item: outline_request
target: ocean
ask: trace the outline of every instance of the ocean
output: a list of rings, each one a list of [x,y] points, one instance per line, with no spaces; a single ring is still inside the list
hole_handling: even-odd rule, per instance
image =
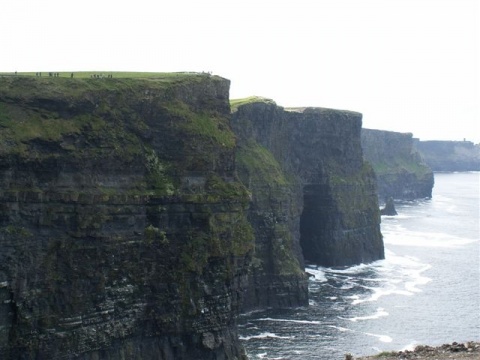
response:
[[[321,360],[344,359],[347,352],[356,356],[369,355],[384,351],[412,349],[418,344],[437,345],[445,343],[480,340],[480,249],[479,211],[480,172],[462,173],[435,173],[435,183],[432,199],[396,203],[397,216],[382,216],[381,227],[385,245],[386,258],[373,263],[338,269],[310,266],[305,270],[314,275],[309,281],[310,303],[309,307],[283,310],[269,310],[241,315],[239,320],[241,337],[250,359],[282,359]]]

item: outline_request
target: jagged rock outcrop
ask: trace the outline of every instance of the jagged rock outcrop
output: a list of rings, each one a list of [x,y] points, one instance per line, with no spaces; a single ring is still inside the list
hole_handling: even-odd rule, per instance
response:
[[[370,129],[362,129],[362,134],[361,138],[364,158],[372,164],[377,178],[379,199],[388,198],[410,200],[421,198],[431,198],[434,181],[433,172],[425,163],[413,144],[412,134]]]
[[[380,221],[374,174],[370,166],[363,161],[360,142],[361,114],[352,112],[313,108],[287,110],[268,100],[260,99],[246,99],[235,103],[231,124],[239,140],[239,151],[237,157],[239,176],[252,193],[252,204],[248,217],[254,229],[256,250],[250,277],[250,285],[246,293],[246,308],[292,304],[306,304],[306,295],[299,297],[299,293],[306,292],[305,276],[303,272],[303,257],[310,262],[326,266],[351,265],[383,258],[383,243],[379,228]],[[281,304],[271,303],[272,299],[281,299]]]
[[[0,78],[0,359],[239,359],[244,357],[236,329],[236,317],[253,246],[252,229],[245,216],[249,200],[247,190],[235,177],[235,138],[229,127],[228,79],[197,74],[168,74],[163,77],[147,79]]]
[[[469,141],[421,141],[415,139],[414,145],[421,155],[427,164],[431,167],[433,171],[480,171],[480,144],[475,144]]]

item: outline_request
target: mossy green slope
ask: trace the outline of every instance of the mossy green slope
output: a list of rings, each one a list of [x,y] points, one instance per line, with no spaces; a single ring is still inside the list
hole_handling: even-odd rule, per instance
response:
[[[237,154],[237,161],[238,171],[242,179],[252,193],[252,206],[251,213],[255,212],[255,217],[262,218],[263,226],[268,227],[270,247],[265,248],[261,247],[262,242],[257,242],[256,252],[254,256],[253,266],[261,267],[261,271],[274,273],[283,276],[293,276],[302,275],[304,272],[293,250],[293,236],[286,222],[279,219],[287,219],[295,211],[294,204],[291,194],[295,183],[293,178],[287,179],[286,175],[270,151],[257,143],[253,139],[249,139],[246,143],[241,145]],[[250,218],[253,223],[258,223],[259,219],[252,219],[253,213]],[[270,264],[265,263],[265,259],[272,259]],[[267,235],[258,233],[257,236],[263,236]]]

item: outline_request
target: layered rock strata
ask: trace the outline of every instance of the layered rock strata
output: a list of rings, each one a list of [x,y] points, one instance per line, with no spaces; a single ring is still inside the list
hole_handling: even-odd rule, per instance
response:
[[[11,77],[0,78],[0,356],[6,359],[200,359],[245,359],[237,334],[236,317],[240,309],[308,305],[307,280],[304,271],[304,260],[324,266],[343,266],[372,261],[384,257],[373,169],[363,161],[360,143],[361,114],[351,112],[312,108],[286,110],[269,101],[247,101],[230,116],[229,81],[215,76],[179,73],[145,78],[88,79]]]
[[[433,173],[414,146],[414,140],[411,133],[403,133],[388,131],[368,129],[362,129],[362,134],[361,138],[363,151],[365,159],[372,164],[377,178],[379,198],[384,201],[390,197],[394,199],[410,200],[424,198],[431,198],[434,181]]]
[[[239,151],[237,157],[239,176],[252,193],[252,205],[247,216],[254,228],[256,252],[254,256],[246,302],[246,309],[268,306],[307,304],[305,277],[303,273],[303,258],[309,262],[325,266],[341,266],[368,262],[383,258],[383,242],[379,227],[380,221],[374,173],[370,166],[363,161],[360,140],[361,114],[351,112],[317,108],[285,109],[268,100],[246,99],[235,106],[231,124],[239,140]]]
[[[253,245],[252,229],[247,220],[248,192],[235,176],[235,136],[229,129],[229,80],[206,75],[169,74],[153,79],[0,78],[0,359],[237,359],[245,358],[237,337],[236,317]]]

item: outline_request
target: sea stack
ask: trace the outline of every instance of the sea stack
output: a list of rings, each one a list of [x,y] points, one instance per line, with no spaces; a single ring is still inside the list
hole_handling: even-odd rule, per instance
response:
[[[380,210],[381,215],[385,215],[392,216],[398,215],[398,214],[395,208],[394,201],[392,197],[390,197],[386,199],[386,203],[384,208]]]

